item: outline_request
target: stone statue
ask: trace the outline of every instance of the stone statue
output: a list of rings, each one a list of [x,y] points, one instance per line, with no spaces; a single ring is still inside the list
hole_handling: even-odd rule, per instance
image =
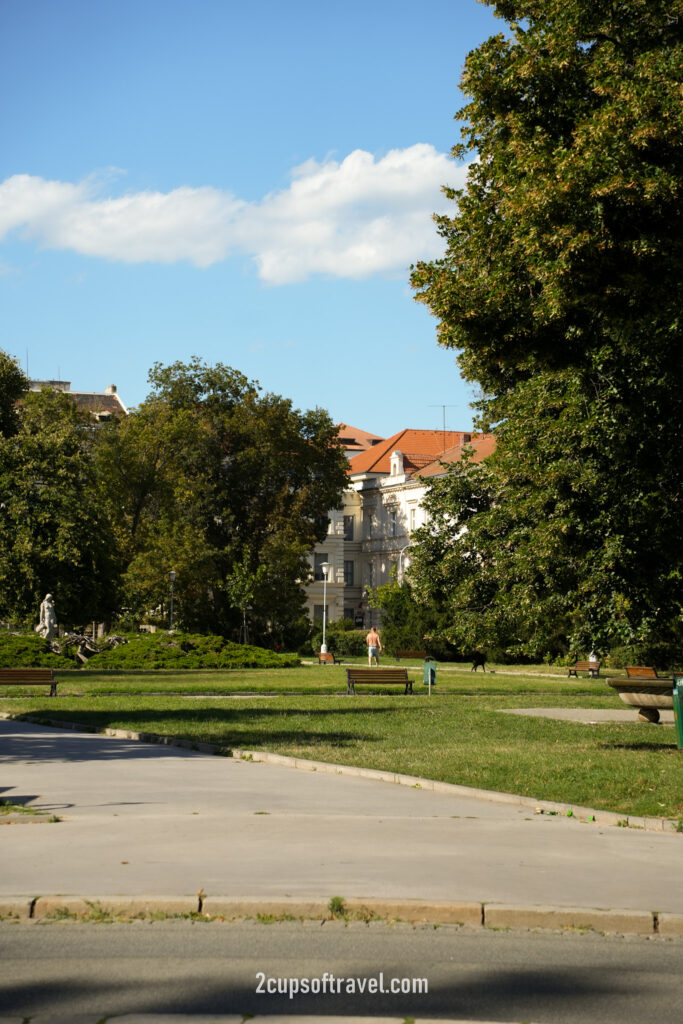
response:
[[[38,626],[34,627],[41,637],[51,641],[57,632],[57,621],[54,603],[51,594],[47,594],[40,607],[40,620]]]

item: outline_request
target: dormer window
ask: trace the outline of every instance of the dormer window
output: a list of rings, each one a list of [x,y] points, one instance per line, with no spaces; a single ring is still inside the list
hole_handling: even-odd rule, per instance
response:
[[[404,469],[403,454],[400,450],[396,450],[391,454],[390,461],[390,472],[391,476],[398,476],[404,474]]]

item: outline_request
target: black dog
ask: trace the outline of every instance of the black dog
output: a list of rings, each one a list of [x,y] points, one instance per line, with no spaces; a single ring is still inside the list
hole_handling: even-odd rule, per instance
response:
[[[486,670],[485,666],[486,662],[485,654],[477,652],[472,655],[472,659],[473,663],[472,666],[471,671],[476,671],[478,667],[482,667],[484,673]]]

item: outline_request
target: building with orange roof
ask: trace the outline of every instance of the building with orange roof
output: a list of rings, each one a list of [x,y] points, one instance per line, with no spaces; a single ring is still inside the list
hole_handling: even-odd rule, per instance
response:
[[[384,438],[343,423],[338,425],[338,438],[348,457],[350,459],[356,455],[367,450],[383,441]]]
[[[405,429],[384,440],[377,440],[349,459],[349,485],[344,494],[342,509],[330,512],[328,534],[311,555],[314,580],[307,589],[308,613],[313,620],[322,620],[324,592],[327,605],[327,619],[352,618],[359,628],[379,623],[379,613],[367,607],[367,589],[388,582],[395,566],[399,577],[408,564],[411,535],[426,522],[422,504],[430,479],[446,472],[446,465],[462,458],[465,448],[472,448],[475,461],[488,457],[496,445],[492,435],[473,435],[469,432]],[[323,568],[329,566],[326,586]]]
[[[464,447],[472,450],[471,460],[476,463],[480,462],[489,457],[495,449],[496,442],[493,434],[484,434],[482,435],[473,435],[465,445],[456,446],[444,452],[438,459],[422,468],[419,473],[420,477],[425,478],[442,475],[444,471],[443,464],[458,461],[462,458]]]

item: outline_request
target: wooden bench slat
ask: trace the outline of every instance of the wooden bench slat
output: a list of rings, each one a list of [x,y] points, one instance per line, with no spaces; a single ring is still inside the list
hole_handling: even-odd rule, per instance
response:
[[[637,678],[656,679],[659,677],[654,667],[648,666],[626,666],[627,678]]]
[[[14,669],[0,668],[0,685],[24,685],[28,686],[37,685],[50,685],[50,696],[56,696],[57,683],[54,677],[54,671],[50,668],[22,668]]]
[[[587,672],[591,678],[599,677],[601,663],[600,661],[576,661],[573,667],[570,668],[568,672],[568,677],[574,676],[578,678],[577,671],[582,671]]]
[[[318,653],[318,664],[340,664],[341,660],[336,658],[336,656],[331,652],[324,653]]]
[[[404,668],[347,668],[347,693],[355,693],[355,685],[374,685],[383,684],[395,685],[404,684],[404,693],[412,693],[413,680],[408,678],[408,670]]]

